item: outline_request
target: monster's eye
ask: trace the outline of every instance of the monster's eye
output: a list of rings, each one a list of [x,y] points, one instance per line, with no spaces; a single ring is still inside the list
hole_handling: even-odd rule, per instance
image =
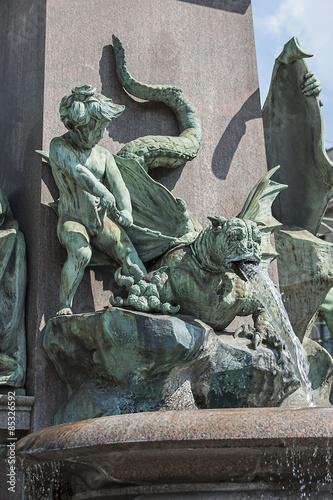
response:
[[[241,231],[235,231],[233,236],[233,240],[234,239],[238,241],[241,241],[245,237],[244,233],[240,230]]]

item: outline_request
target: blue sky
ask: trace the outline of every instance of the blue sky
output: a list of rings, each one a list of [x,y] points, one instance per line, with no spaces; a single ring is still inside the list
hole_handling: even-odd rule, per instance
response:
[[[327,149],[333,147],[333,62],[332,58],[333,32],[333,0],[252,0],[252,5],[261,96],[262,104],[268,91],[274,61],[281,51],[285,43],[293,36],[297,36],[301,46],[306,51],[311,53],[315,56],[307,60],[309,67],[319,79],[323,88],[321,98],[324,104],[322,111],[324,120],[325,144]]]

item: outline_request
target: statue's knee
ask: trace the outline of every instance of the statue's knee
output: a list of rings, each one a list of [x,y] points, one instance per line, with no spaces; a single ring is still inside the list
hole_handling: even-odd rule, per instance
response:
[[[72,260],[79,269],[85,268],[89,263],[91,259],[92,253],[92,252],[91,248],[87,246],[88,247],[81,247],[75,252],[69,252],[68,256],[70,260]]]
[[[92,251],[90,247],[82,247],[84,248],[80,248],[79,255],[80,260],[83,264],[86,267],[89,263],[91,259],[92,255]]]

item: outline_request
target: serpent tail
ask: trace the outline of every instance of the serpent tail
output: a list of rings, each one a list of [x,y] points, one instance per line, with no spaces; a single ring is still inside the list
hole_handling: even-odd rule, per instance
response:
[[[175,113],[181,134],[177,137],[169,136],[149,136],[141,137],[130,142],[123,147],[118,153],[119,156],[126,158],[134,158],[147,170],[153,168],[160,167],[175,168],[196,157],[201,143],[202,136],[200,120],[197,111],[189,101],[181,88],[163,85],[148,85],[135,80],[130,74],[127,69],[124,47],[119,39],[113,34],[113,45],[115,53],[117,74],[120,82],[128,93],[136,97],[147,100],[161,102],[167,105]]]

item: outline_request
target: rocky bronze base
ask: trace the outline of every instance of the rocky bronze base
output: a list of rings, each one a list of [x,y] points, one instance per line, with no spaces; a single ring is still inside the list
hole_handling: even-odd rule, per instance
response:
[[[232,333],[222,332],[217,334],[206,324],[189,316],[173,316],[143,313],[114,307],[101,312],[55,317],[48,322],[43,345],[68,389],[68,399],[55,416],[55,424],[67,423],[85,419],[120,414],[167,410],[278,406],[301,385],[295,374],[291,358],[272,346],[262,345],[255,350],[251,340],[247,338],[234,337]]]
[[[227,498],[231,499],[256,498],[305,498],[311,492],[311,498],[332,499],[331,452],[333,442],[332,409],[326,408],[291,409],[264,408],[256,409],[240,409],[171,411],[122,415],[71,423],[49,428],[30,434],[17,443],[16,451],[27,472],[27,496],[32,489],[36,496],[39,487],[48,487],[55,493],[56,489],[69,492],[74,500],[117,498],[135,499],[140,494],[145,498],[198,498],[203,499]],[[61,498],[67,498],[65,492]]]

